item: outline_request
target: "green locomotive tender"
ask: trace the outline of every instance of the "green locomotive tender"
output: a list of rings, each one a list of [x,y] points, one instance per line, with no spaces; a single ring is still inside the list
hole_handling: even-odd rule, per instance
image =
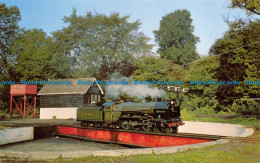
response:
[[[179,125],[184,125],[180,117],[180,106],[174,106],[173,101],[169,102],[166,102],[157,102],[139,103],[129,102],[123,103],[107,102],[99,106],[87,105],[82,107],[77,110],[77,121],[81,121],[81,126],[98,127],[105,127],[122,128],[127,130],[131,129],[136,130],[141,130],[148,131],[152,130],[156,132],[162,131],[168,133],[173,133],[171,132],[177,133]]]

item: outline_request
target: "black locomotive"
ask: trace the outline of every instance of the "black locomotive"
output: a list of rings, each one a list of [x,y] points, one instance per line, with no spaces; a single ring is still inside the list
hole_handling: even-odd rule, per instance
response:
[[[104,103],[98,106],[88,105],[82,107],[77,110],[77,121],[81,121],[81,125],[85,126],[100,127],[105,127],[122,128],[128,130],[130,129],[135,130],[153,131],[158,132],[160,131],[168,133],[177,133],[179,126],[184,124],[181,119],[180,114],[180,107],[174,105],[173,101],[167,101],[165,102],[153,102],[141,103],[127,102],[123,103],[109,102]]]

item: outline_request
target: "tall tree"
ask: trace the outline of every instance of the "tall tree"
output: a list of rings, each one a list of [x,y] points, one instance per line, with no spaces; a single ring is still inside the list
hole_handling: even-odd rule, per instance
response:
[[[239,85],[219,85],[217,93],[218,99],[221,104],[225,106],[231,105],[233,103],[240,100],[240,98],[252,97],[252,98],[260,96],[259,91],[259,85],[255,84],[247,84],[247,80],[254,81],[259,80],[260,72],[260,43],[259,45],[260,37],[260,20],[253,22],[246,23],[240,20],[236,22],[230,23],[230,29],[225,34],[223,38],[217,40],[211,48],[211,53],[216,54],[222,54],[220,57],[220,67],[216,71],[215,77],[219,80],[230,81],[238,80],[242,83]]]
[[[68,70],[66,61],[63,56],[58,56],[55,52],[54,43],[51,37],[47,37],[46,33],[41,30],[37,29],[31,30],[22,30],[20,33],[19,39],[16,40],[12,48],[12,53],[17,56],[15,60],[13,60],[14,69],[16,74],[15,76],[17,81],[24,80],[35,80],[37,81],[42,80],[46,80],[50,78],[62,78],[66,76],[65,71],[67,74]]]
[[[141,81],[145,80],[148,81],[152,82],[153,80],[158,81],[167,81],[171,78],[169,78],[169,73],[166,69],[170,69],[170,61],[165,59],[158,58],[151,56],[145,56],[147,57],[138,58],[140,59],[136,60],[137,66],[137,70],[135,70],[134,75],[136,76],[135,79]]]
[[[232,6],[230,7],[235,8],[239,8],[244,9],[251,13],[255,13],[254,14],[260,15],[260,0],[232,0]]]
[[[11,48],[14,43],[16,36],[17,33],[19,29],[18,22],[21,18],[19,9],[15,6],[9,7],[9,8],[4,4],[0,4],[0,69],[1,75],[5,75],[7,79],[12,79],[13,73],[13,65],[9,62],[12,61],[15,56],[13,56],[11,52]]]
[[[16,57],[11,53],[11,48],[13,45],[17,35],[15,34],[17,33],[19,29],[18,22],[21,18],[19,10],[16,6],[9,7],[9,8],[3,3],[4,4],[0,4],[0,81],[7,81],[12,80],[14,76],[13,66],[10,62]],[[8,87],[4,85],[0,85],[0,109],[6,109],[8,105],[9,96],[6,96],[6,94],[9,94],[9,87]]]
[[[53,33],[56,40],[57,49],[60,49],[60,52],[74,59],[75,68],[76,72],[82,72],[76,76],[89,75],[93,75],[99,79],[106,78],[116,70],[127,76],[131,75],[135,68],[134,58],[140,56],[150,54],[151,46],[146,43],[150,40],[142,33],[138,31],[140,24],[139,20],[132,23],[128,21],[129,16],[120,17],[118,13],[113,13],[109,16],[101,14],[88,12],[85,16],[78,16],[74,8],[72,15],[64,18],[65,23],[69,23],[68,27]]]
[[[188,63],[194,60],[199,58],[198,54],[197,54],[195,45],[199,40],[200,39],[193,34],[194,28],[192,24],[191,13],[187,10],[178,10],[173,13],[167,14],[169,15],[164,16],[160,22],[160,27],[158,31],[154,31],[155,37],[155,41],[159,44],[159,48],[158,51],[160,54],[161,58],[166,58],[171,60],[176,64],[183,64]]]
[[[218,79],[214,78],[215,72],[215,71],[219,66],[219,56],[215,56],[213,57],[209,56],[208,58],[204,58],[202,61],[193,63],[189,66],[189,69],[183,79],[185,83],[184,87],[185,87],[189,88],[189,92],[185,97],[184,95],[184,99],[182,103],[182,107],[189,110],[194,110],[205,113],[211,113],[218,107],[218,103],[216,95],[218,85],[210,84],[194,84],[194,81],[218,81],[216,80]]]

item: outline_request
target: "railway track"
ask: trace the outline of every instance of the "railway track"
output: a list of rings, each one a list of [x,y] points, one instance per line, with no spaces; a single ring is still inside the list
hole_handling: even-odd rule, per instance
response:
[[[188,136],[199,137],[201,136],[206,138],[209,137],[207,138],[217,139],[215,140],[220,139],[235,140],[243,141],[252,142],[260,142],[260,139],[258,138],[241,137],[226,136],[212,135],[197,134],[191,133],[180,133],[182,132],[178,133],[178,134]]]

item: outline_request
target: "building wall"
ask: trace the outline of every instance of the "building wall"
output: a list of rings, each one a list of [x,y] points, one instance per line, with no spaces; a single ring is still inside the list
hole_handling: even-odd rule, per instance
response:
[[[13,143],[24,141],[33,140],[34,138],[34,128],[32,127],[21,127],[17,128],[8,128],[1,130],[0,131],[1,138],[0,139],[0,146],[3,145]]]
[[[56,120],[57,119],[76,119],[77,111],[78,107],[66,107],[68,108],[62,107],[64,108],[40,108],[40,119],[53,119],[55,115]]]
[[[56,119],[76,119],[77,111],[78,108],[83,104],[84,100],[84,95],[76,94],[66,94],[62,95],[41,95],[40,98],[40,119],[53,119],[55,115]]]
[[[40,108],[58,108],[75,107],[80,107],[84,102],[84,95],[78,94],[64,94],[60,95],[41,95],[40,98]]]
[[[53,119],[55,115],[56,119],[76,119],[77,111],[77,109],[83,105],[83,104],[92,103],[92,101],[95,101],[95,103],[99,102],[101,99],[101,93],[98,87],[96,86],[92,86],[85,95],[81,94],[67,94],[47,95],[40,95],[40,119]]]

